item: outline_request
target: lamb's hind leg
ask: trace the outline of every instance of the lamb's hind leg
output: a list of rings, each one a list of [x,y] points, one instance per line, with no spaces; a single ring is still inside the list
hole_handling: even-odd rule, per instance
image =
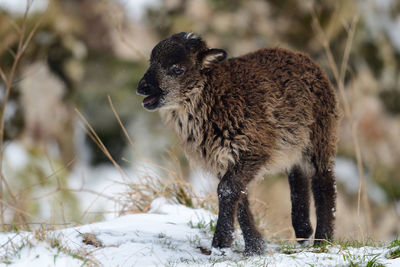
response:
[[[256,254],[262,254],[265,248],[265,244],[260,233],[258,231],[255,225],[254,219],[250,209],[247,194],[244,190],[238,204],[238,209],[237,213],[238,221],[242,230],[245,242],[245,253],[244,251],[245,256],[250,256]]]
[[[334,223],[335,201],[336,197],[335,178],[331,169],[327,168],[318,170],[312,179],[312,189],[314,197],[316,210],[317,220],[317,224],[315,236],[316,240],[314,244],[317,245],[323,242],[322,239],[327,239],[329,240],[333,238],[334,230]]]
[[[290,187],[292,208],[291,215],[292,219],[292,223],[295,233],[297,239],[300,244],[307,244],[309,238],[311,238],[313,230],[311,225],[309,212],[310,208],[310,181],[309,177],[306,177],[304,173],[299,166],[294,166],[288,175],[288,178]]]

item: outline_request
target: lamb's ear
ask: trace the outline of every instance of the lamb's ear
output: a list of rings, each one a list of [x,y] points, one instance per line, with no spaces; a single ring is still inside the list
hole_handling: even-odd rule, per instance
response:
[[[226,51],[222,49],[208,49],[202,52],[201,52],[199,56],[201,64],[203,69],[209,68],[214,64],[221,62],[226,59],[227,55]]]

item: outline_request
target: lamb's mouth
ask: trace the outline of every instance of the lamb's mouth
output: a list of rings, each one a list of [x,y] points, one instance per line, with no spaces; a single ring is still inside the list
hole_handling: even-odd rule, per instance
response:
[[[160,93],[156,93],[151,95],[150,95],[145,98],[144,99],[142,103],[143,107],[149,110],[153,110],[157,108],[159,104],[161,98],[161,94]]]

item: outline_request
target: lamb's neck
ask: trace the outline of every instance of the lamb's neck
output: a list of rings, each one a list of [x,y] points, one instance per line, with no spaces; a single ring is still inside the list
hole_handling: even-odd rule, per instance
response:
[[[208,99],[203,93],[199,93],[185,99],[183,103],[179,107],[169,110],[164,116],[167,123],[174,129],[180,140],[188,145],[195,144],[199,145],[203,139],[203,135],[205,124],[208,118],[207,107],[208,105],[206,101]]]

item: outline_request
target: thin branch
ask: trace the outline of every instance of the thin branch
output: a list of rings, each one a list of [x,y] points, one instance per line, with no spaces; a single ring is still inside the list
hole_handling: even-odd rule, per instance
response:
[[[24,53],[24,52],[32,39],[35,34],[40,26],[41,23],[44,17],[40,17],[38,21],[35,24],[33,28],[30,32],[24,43],[22,47],[22,53]]]
[[[10,48],[9,48],[6,50],[10,53],[14,60],[15,60],[15,56],[16,56],[15,52]]]
[[[107,195],[102,193],[103,192],[98,192],[94,190],[90,189],[81,188],[77,189],[69,188],[60,188],[61,191],[76,192],[85,192],[102,197],[109,200],[113,201],[117,201],[116,198]]]
[[[348,33],[348,38],[347,38],[345,47],[344,54],[342,61],[340,73],[340,81],[343,85],[344,84],[344,80],[350,54],[352,45],[352,40],[353,42],[356,26],[357,24],[359,19],[358,15],[359,14],[355,15],[350,26],[347,31]]]
[[[117,200],[111,197],[109,197],[103,194],[107,189],[113,186],[114,186],[114,184],[110,184],[110,185],[104,188],[103,189],[101,192],[96,192],[97,195],[95,199],[90,203],[81,216],[80,219],[82,221],[84,217],[88,214],[90,209],[97,201],[100,197],[104,197],[114,201],[118,201]]]
[[[1,67],[0,68],[0,76],[4,83],[7,83],[7,79],[5,74]]]
[[[17,207],[11,205],[2,199],[0,197],[0,202],[5,205],[17,212],[17,214],[23,214],[25,216],[30,217],[36,220],[41,221],[44,223],[45,223],[45,221]],[[29,231],[29,224],[25,222],[20,225],[25,225]]]
[[[21,29],[18,24],[17,24],[15,20],[14,20],[10,17],[9,16],[10,21],[9,19],[10,24],[19,35],[21,31]]]
[[[73,158],[73,159],[68,162],[63,166],[54,171],[50,174],[43,178],[44,181],[46,181],[50,179],[54,176],[55,177],[61,172],[71,166],[76,161],[76,157]],[[24,188],[17,194],[17,197],[26,193],[26,191],[29,191],[35,188],[35,187],[42,186],[42,184],[41,183],[37,183],[32,185]]]
[[[22,26],[20,28],[13,20],[11,24],[16,29],[18,36],[18,40],[17,49],[14,55],[14,58],[8,77],[7,77],[2,69],[0,69],[0,75],[5,84],[5,93],[3,101],[1,104],[0,113],[0,175],[1,179],[0,184],[0,197],[1,201],[0,206],[0,215],[1,223],[4,223],[4,203],[6,203],[3,198],[4,198],[3,191],[3,184],[5,185],[8,192],[17,207],[19,207],[18,200],[16,199],[3,174],[3,157],[4,127],[5,110],[10,96],[12,85],[13,87],[14,76],[16,75],[17,67],[23,54],[34,34],[38,28],[40,23],[37,23],[33,29],[28,35],[28,38],[24,41],[26,33],[27,23],[29,11],[33,1],[32,0],[28,0],[25,10],[22,22]],[[20,218],[22,222],[26,224],[26,219],[23,212],[19,212],[17,213]],[[29,228],[28,224],[27,226],[28,230]],[[15,208],[17,210],[21,209]]]
[[[129,177],[125,172],[114,159],[93,128],[90,124],[78,109],[75,108],[75,111],[83,122],[90,132],[91,134],[90,136],[95,142],[106,156],[118,170],[121,174],[122,177]]]
[[[19,208],[19,203],[9,185],[3,174],[4,173],[0,173],[1,178],[2,182],[6,187],[8,193],[14,203],[14,206],[15,204],[17,208]],[[24,213],[20,213],[18,212],[17,214],[21,221],[21,222],[27,226],[27,230],[29,230],[29,226],[27,225],[27,221],[24,215]],[[4,201],[3,198],[2,201]],[[21,209],[17,209],[20,210],[22,210]]]
[[[116,111],[111,99],[110,95],[108,95],[108,100],[113,113],[125,135],[130,145],[132,150],[135,151],[135,148],[132,140],[129,135],[120,118],[117,112]]]

